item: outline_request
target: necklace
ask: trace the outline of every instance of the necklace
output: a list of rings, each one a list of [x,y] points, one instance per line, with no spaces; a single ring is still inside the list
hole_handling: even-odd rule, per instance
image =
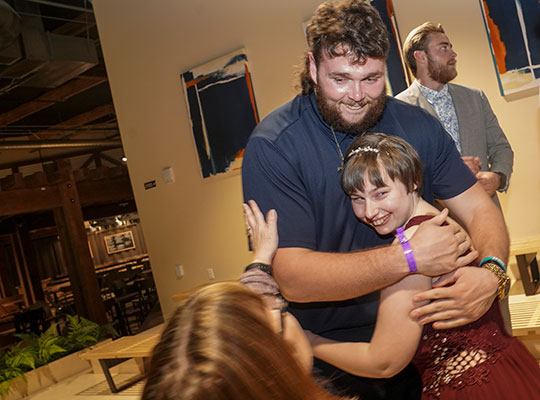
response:
[[[331,130],[336,147],[338,151],[339,156],[341,160],[341,166],[337,168],[338,172],[341,172],[343,169],[344,157],[341,149],[337,140],[337,139],[336,135],[332,126],[331,125]]]

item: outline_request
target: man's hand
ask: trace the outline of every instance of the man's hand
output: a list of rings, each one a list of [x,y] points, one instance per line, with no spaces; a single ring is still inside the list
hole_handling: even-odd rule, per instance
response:
[[[459,267],[469,265],[477,258],[478,254],[475,250],[463,256],[461,255],[471,248],[471,242],[469,237],[465,231],[457,224],[452,224],[441,226],[446,220],[448,215],[448,210],[444,209],[440,214],[431,219],[420,224],[416,231],[409,241],[413,250],[419,273],[430,276],[438,276],[449,272]]]
[[[473,322],[482,316],[491,306],[497,290],[498,280],[494,274],[484,268],[465,267],[444,275],[433,285],[433,289],[425,291],[414,296],[413,301],[418,302],[430,300],[431,302],[412,311],[410,315],[412,319],[418,319],[419,323],[424,324],[434,322],[433,327],[437,329],[446,329],[453,328]]]
[[[497,173],[489,171],[481,171],[476,174],[476,178],[477,178],[479,182],[490,197],[495,194],[500,185],[500,177]]]
[[[480,170],[481,166],[481,162],[479,158],[480,157],[465,156],[461,157],[463,161],[472,172],[475,176]]]
[[[243,214],[247,232],[253,248],[254,254],[253,262],[258,262],[271,265],[278,246],[277,213],[275,210],[269,210],[267,214],[266,219],[260,210],[255,201],[251,200],[247,204],[243,204]]]

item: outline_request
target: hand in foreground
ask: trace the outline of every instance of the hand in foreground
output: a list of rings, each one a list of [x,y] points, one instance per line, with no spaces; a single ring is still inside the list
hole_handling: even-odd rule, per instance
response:
[[[497,173],[489,171],[481,171],[475,175],[479,182],[490,197],[495,194],[500,185],[500,177]]]
[[[465,156],[461,157],[463,161],[472,172],[475,176],[480,170],[481,166],[481,162],[479,158],[480,157]]]
[[[275,210],[268,211],[265,221],[264,216],[257,205],[255,201],[249,199],[248,204],[243,204],[243,214],[246,227],[254,253],[254,257],[253,262],[258,262],[270,265],[277,250],[278,243],[277,220],[277,214]]]
[[[307,372],[311,372],[313,364],[313,354],[311,345],[304,331],[301,327],[299,323],[293,315],[287,312],[281,314],[281,310],[271,310],[271,319],[274,331],[281,334],[283,339],[289,347],[294,357],[302,368]]]
[[[467,254],[461,255],[471,248],[471,242],[469,237],[465,231],[458,225],[452,222],[448,225],[440,226],[447,220],[448,210],[444,209],[440,214],[431,219],[420,224],[416,231],[409,241],[413,250],[419,273],[430,276],[438,276],[452,271],[457,268],[471,264],[477,258],[478,254],[475,250]]]
[[[413,297],[413,301],[418,302],[429,300],[432,302],[415,309],[410,313],[411,318],[416,319],[423,325],[434,322],[433,327],[437,329],[447,329],[461,326],[474,321],[481,317],[491,306],[497,290],[497,279],[494,274],[484,268],[470,267],[464,267],[442,276],[437,282],[433,284],[433,289],[419,293]],[[443,287],[450,284],[451,286]]]

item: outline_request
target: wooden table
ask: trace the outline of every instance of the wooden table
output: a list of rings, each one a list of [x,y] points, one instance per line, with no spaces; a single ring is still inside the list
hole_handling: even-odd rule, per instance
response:
[[[132,358],[143,360],[151,356],[155,346],[159,341],[161,334],[158,333],[154,334],[140,334],[132,336],[125,336],[99,347],[84,353],[80,357],[86,360],[98,360],[101,366],[112,393],[116,393],[128,387],[141,380],[144,376],[138,376],[119,387],[115,384],[110,373],[110,368]]]

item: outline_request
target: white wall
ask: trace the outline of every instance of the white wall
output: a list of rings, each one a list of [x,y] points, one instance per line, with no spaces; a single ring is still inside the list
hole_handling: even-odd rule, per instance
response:
[[[242,194],[239,174],[203,181],[200,174],[179,74],[184,71],[241,47],[247,50],[259,115],[263,117],[294,94],[294,65],[301,63],[305,45],[301,26],[318,4],[319,0],[288,1],[284,0],[198,0],[94,0],[93,2],[124,147],[139,213],[141,217],[158,291],[165,315],[173,311],[172,295],[208,281],[207,268],[214,267],[217,280],[236,278],[250,258],[241,213]],[[477,0],[393,0],[403,39],[410,29],[427,20],[443,23],[458,53],[459,83],[484,89],[516,153],[515,171],[509,192],[501,199],[513,239],[534,236],[540,234],[540,187],[538,97],[533,97],[507,102],[499,94],[479,7]],[[176,174],[176,183],[166,185],[160,177],[161,168],[172,166]],[[185,278],[176,280],[174,264],[184,264]],[[143,183],[152,180],[157,180],[157,188],[144,190]]]
[[[263,117],[294,94],[292,65],[300,62],[304,49],[302,25],[320,1],[314,0],[293,3],[285,0],[216,1],[149,0],[94,0],[94,6],[113,97],[135,196],[144,231],[161,304],[166,315],[175,307],[171,296],[208,280],[207,268],[214,267],[216,280],[235,279],[250,260],[241,212],[242,197],[240,174],[207,180],[201,178],[179,73],[242,47],[247,50],[259,115]],[[171,166],[176,173],[176,183],[166,185],[161,178],[161,168]],[[184,279],[176,280],[174,264],[183,264],[185,273]],[[143,183],[155,179],[157,188],[144,190]]]
[[[513,241],[540,236],[540,112],[538,94],[515,100],[508,101],[500,95],[494,66],[478,0],[393,0],[402,41],[413,28],[427,21],[442,24],[458,55],[458,76],[453,82],[463,85],[480,88],[485,92],[495,113],[513,148],[515,154],[514,171],[508,192],[500,197],[507,224]]]

